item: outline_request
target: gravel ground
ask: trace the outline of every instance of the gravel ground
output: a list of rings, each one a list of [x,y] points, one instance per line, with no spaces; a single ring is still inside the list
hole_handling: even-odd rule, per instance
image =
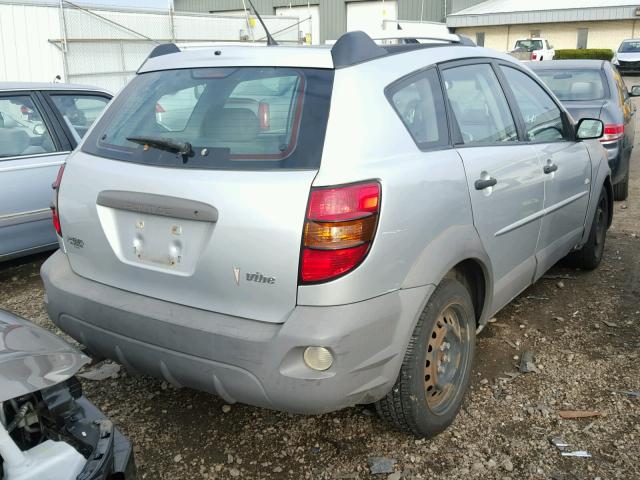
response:
[[[479,336],[474,378],[460,414],[451,428],[431,441],[416,438],[390,430],[369,408],[360,406],[321,416],[296,416],[240,405],[227,406],[217,397],[186,389],[176,389],[155,379],[119,373],[117,377],[99,382],[83,380],[84,391],[134,442],[140,479],[225,479],[229,478],[316,479],[420,479],[424,478],[459,479],[640,479],[640,398],[628,394],[640,389],[640,169],[638,147],[633,158],[630,200],[615,204],[614,224],[608,235],[605,258],[600,268],[590,273],[557,266],[505,308]],[[43,288],[37,271],[47,255],[4,264],[0,269],[0,306],[60,333],[49,321],[42,306]],[[548,438],[560,436],[575,450],[588,450],[592,458],[563,458]],[[393,474],[372,475],[368,460],[379,455],[395,461]],[[534,353],[537,372],[518,374],[519,358],[526,350]],[[600,416],[566,421],[558,415],[563,410],[595,410]]]

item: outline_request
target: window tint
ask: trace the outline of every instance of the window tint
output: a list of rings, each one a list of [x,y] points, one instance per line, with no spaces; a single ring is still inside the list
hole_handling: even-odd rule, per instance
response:
[[[529,76],[513,68],[507,67],[501,67],[514,96],[525,123],[526,134],[528,141],[543,142],[562,140],[564,136],[564,127],[560,110],[548,94]]]
[[[0,96],[0,157],[6,157],[34,155],[56,151],[52,138],[40,114],[30,96],[20,95],[22,96]]]
[[[566,69],[550,70],[545,68],[536,71],[537,74],[561,101],[588,101],[604,99],[605,95],[605,81],[599,69]]]
[[[430,69],[403,80],[390,88],[389,98],[397,113],[417,144],[422,149],[444,146],[449,143],[448,132],[446,124],[446,116],[443,97],[436,69]]]
[[[77,134],[79,140],[82,138],[97,118],[102,112],[109,100],[108,98],[94,95],[64,94],[50,94],[55,105],[60,112],[70,129]]]
[[[137,75],[114,101],[83,146],[83,151],[113,159],[138,163],[186,168],[238,169],[318,168],[324,138],[334,73],[330,70],[274,67],[240,67],[236,68],[201,68],[157,71]],[[173,147],[157,147],[158,143],[189,144],[191,153],[185,156]]]
[[[442,74],[448,98],[463,139],[464,144],[476,144],[517,141],[517,133],[514,121],[505,97],[497,78],[490,64],[479,64],[456,67],[444,70]]]

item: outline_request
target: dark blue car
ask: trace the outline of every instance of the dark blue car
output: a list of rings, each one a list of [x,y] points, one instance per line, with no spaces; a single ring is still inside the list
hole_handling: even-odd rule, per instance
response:
[[[614,183],[614,200],[625,200],[628,195],[629,171],[629,162],[634,143],[635,121],[636,108],[630,98],[640,93],[640,88],[634,87],[630,94],[617,68],[607,61],[595,60],[559,60],[531,63],[529,65],[550,88],[574,118],[597,118],[605,123],[605,133],[600,141],[606,149]]]

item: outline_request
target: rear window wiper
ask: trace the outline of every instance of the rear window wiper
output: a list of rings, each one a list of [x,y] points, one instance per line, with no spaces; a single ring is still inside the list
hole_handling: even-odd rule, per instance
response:
[[[127,140],[141,145],[150,147],[179,154],[185,157],[190,156],[193,152],[192,145],[188,142],[181,142],[166,138],[149,136],[135,136],[131,137],[126,137]]]

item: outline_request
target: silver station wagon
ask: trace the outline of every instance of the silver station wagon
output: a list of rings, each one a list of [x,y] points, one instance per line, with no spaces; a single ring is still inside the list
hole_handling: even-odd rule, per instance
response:
[[[598,140],[604,129],[600,119],[574,121],[554,96],[531,71],[512,58],[453,35],[437,42],[378,45],[362,32],[350,32],[328,48],[227,46],[181,52],[173,44],[157,47],[127,87],[115,99],[69,159],[55,190],[55,215],[61,249],[42,266],[48,312],[54,323],[98,354],[117,360],[132,371],[150,373],[173,384],[212,392],[227,400],[298,413],[322,413],[361,403],[376,403],[379,413],[397,427],[420,436],[433,436],[453,422],[470,379],[476,334],[492,316],[564,256],[588,270],[599,265],[612,212],[612,188],[606,155]]]

